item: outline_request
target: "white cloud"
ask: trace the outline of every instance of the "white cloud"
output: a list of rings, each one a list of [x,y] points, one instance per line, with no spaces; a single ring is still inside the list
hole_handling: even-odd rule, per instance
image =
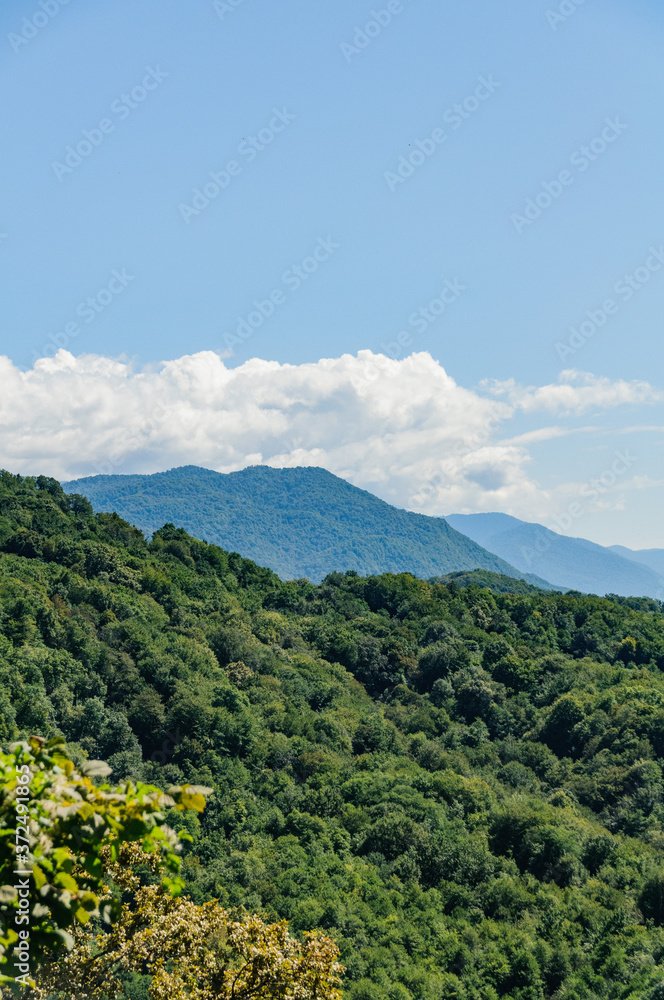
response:
[[[486,382],[485,387],[496,397],[505,396],[511,404],[526,413],[541,411],[578,415],[591,408],[603,409],[624,404],[640,404],[658,401],[664,398],[664,394],[643,381],[612,380],[572,369],[561,372],[558,383],[539,387],[521,387],[512,380]]]
[[[590,425],[579,427],[571,427],[549,426],[540,428],[520,434],[510,439],[509,443],[515,445],[520,445],[533,444],[577,434],[582,434],[595,433],[601,429],[596,426]]]
[[[528,446],[572,432],[594,432],[594,428],[535,427],[510,439],[507,433],[512,416],[541,410],[573,413],[660,398],[647,383],[615,382],[569,371],[559,385],[523,389],[512,382],[491,385],[488,395],[459,386],[428,353],[417,353],[398,361],[368,351],[296,366],[254,359],[229,369],[217,353],[203,352],[139,370],[120,360],[91,355],[74,356],[61,349],[53,359],[42,359],[28,372],[19,371],[8,358],[0,358],[0,426],[0,465],[15,473],[52,475],[62,479],[105,473],[152,472],[192,463],[225,472],[261,463],[277,466],[320,465],[398,505],[433,514],[470,510],[502,510],[539,521],[561,501],[533,478]]]

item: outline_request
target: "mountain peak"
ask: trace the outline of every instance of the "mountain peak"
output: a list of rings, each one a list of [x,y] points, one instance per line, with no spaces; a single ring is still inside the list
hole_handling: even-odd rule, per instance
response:
[[[195,466],[185,466],[150,475],[116,475],[96,476],[63,484],[66,490],[85,494],[97,510],[115,511],[149,534],[172,521],[193,535],[239,553],[287,578],[308,577],[315,582],[334,571],[354,570],[361,574],[410,572],[425,579],[455,571],[480,569],[526,579],[546,588],[546,581],[519,571],[449,525],[445,519],[413,513],[398,508],[318,466],[279,468],[258,464],[226,474]]]

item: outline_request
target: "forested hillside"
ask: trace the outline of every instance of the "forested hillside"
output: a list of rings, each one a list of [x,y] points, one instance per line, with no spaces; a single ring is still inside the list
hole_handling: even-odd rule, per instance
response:
[[[339,942],[345,967],[344,994],[353,1000],[524,1000],[606,998],[662,1000],[664,996],[664,801],[664,620],[661,604],[649,599],[605,599],[546,593],[497,593],[476,584],[428,583],[407,574],[362,578],[352,572],[332,575],[317,586],[305,581],[283,582],[272,572],[166,525],[150,541],[114,514],[94,514],[87,499],[65,495],[57,481],[0,476],[0,741],[31,734],[63,733],[75,754],[108,760],[117,779],[130,774],[163,786],[189,781],[215,789],[200,819],[188,820],[193,837],[182,866],[188,892],[197,903],[212,898],[271,919],[286,917],[294,934],[317,926]],[[146,979],[138,977],[126,987],[132,1000],[145,998]]]
[[[522,572],[450,526],[443,518],[426,516],[399,509],[321,468],[301,467],[280,469],[256,465],[227,475],[192,465],[150,475],[99,475],[64,484],[67,490],[85,495],[97,511],[116,512],[149,535],[168,521],[196,536],[240,554],[274,570],[284,579],[308,578],[317,583],[332,571],[354,570],[363,574],[407,571],[424,578],[455,571],[481,569],[523,578],[545,588],[555,589],[543,579]]]

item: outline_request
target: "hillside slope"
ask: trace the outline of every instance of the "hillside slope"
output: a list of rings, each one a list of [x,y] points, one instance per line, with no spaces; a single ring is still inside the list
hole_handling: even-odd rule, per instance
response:
[[[201,820],[191,820],[182,865],[186,894],[288,922],[297,934],[320,926],[341,945],[346,1000],[661,1000],[664,989],[664,786],[664,618],[655,602],[542,593],[496,595],[484,587],[430,584],[411,576],[335,574],[318,587],[305,581],[283,582],[274,573],[169,526],[150,541],[114,514],[94,514],[85,498],[65,496],[54,480],[15,477],[0,474],[0,741],[63,733],[75,756],[108,759],[116,779],[129,775],[159,784],[198,782],[214,789]],[[147,983],[128,983],[126,997],[145,998]]]
[[[655,548],[634,550],[624,546],[618,545],[614,545],[609,547],[611,551],[625,558],[646,566],[654,571],[658,574],[664,577],[664,549],[659,548]]]
[[[612,593],[624,596],[647,596],[661,599],[664,594],[664,578],[653,569],[610,549],[581,538],[572,538],[560,535],[539,524],[526,522],[502,513],[481,513],[468,515],[452,514],[445,518],[453,527],[515,566],[521,571],[543,575],[552,583],[562,587],[601,595]]]
[[[485,588],[495,593],[502,594],[510,593],[515,594],[531,595],[535,594],[541,589],[521,579],[517,579],[485,570],[473,570],[469,571],[455,571],[439,577],[431,578],[429,582],[434,583],[448,584],[453,583],[460,587],[466,587],[473,586]]]
[[[424,579],[458,570],[484,569],[514,577],[527,578],[529,582],[547,589],[546,581],[523,573],[450,527],[444,519],[424,516],[398,509],[320,468],[275,469],[262,465],[223,475],[191,465],[156,474],[96,476],[63,484],[66,489],[86,495],[96,510],[114,511],[149,534],[169,521],[193,534],[269,567],[285,579],[308,578],[317,583],[330,572],[352,570],[362,574],[409,571]]]

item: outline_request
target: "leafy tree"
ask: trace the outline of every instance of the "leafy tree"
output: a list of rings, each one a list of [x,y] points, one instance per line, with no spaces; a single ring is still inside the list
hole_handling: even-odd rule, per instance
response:
[[[214,900],[199,906],[188,898],[174,898],[163,885],[143,885],[130,866],[148,860],[155,872],[155,857],[146,857],[137,845],[122,845],[118,863],[109,865],[108,874],[116,887],[124,890],[125,901],[120,918],[108,933],[93,936],[78,932],[76,945],[63,961],[49,965],[39,976],[38,996],[45,998],[55,993],[64,1000],[76,1000],[83,995],[93,1000],[106,1000],[125,996],[121,972],[147,972],[152,978],[149,993],[151,1000],[303,1000],[342,1000],[338,946],[322,934],[306,933],[301,941],[290,935],[285,921],[269,925],[256,916],[235,919]]]
[[[0,937],[1,961],[4,969],[17,961],[18,954],[29,950],[29,961],[18,960],[23,980],[53,951],[73,945],[72,928],[98,916],[110,921],[117,912],[117,901],[108,900],[102,907],[100,894],[103,884],[102,851],[107,846],[111,857],[117,857],[121,843],[140,842],[146,852],[153,853],[158,869],[164,872],[163,887],[167,893],[178,893],[184,884],[179,876],[179,836],[165,824],[165,809],[202,811],[208,790],[191,786],[169,788],[167,795],[154,786],[128,781],[116,786],[96,783],[94,779],[108,775],[111,769],[101,761],[88,761],[76,767],[67,753],[62,739],[57,737],[47,741],[33,736],[28,742],[17,743],[7,752],[0,752],[0,881],[0,912],[4,926]],[[24,928],[29,932],[29,947],[24,945]],[[3,974],[0,981],[8,982],[14,979]]]

